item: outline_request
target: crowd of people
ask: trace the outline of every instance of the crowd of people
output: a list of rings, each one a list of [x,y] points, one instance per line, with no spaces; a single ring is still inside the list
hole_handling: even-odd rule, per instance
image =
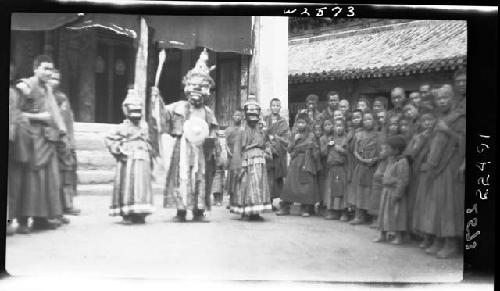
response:
[[[368,224],[380,232],[375,241],[397,245],[416,240],[425,252],[445,259],[459,252],[463,233],[465,150],[465,102],[466,74],[463,68],[454,73],[454,85],[445,84],[434,87],[424,83],[418,91],[407,94],[403,88],[393,88],[390,100],[382,96],[371,101],[361,97],[353,107],[335,91],[327,93],[328,106],[321,113],[318,109],[318,96],[313,94],[306,97],[307,108],[299,111],[291,129],[287,119],[280,115],[281,101],[275,98],[270,101],[270,115],[262,116],[257,96],[251,95],[243,106],[233,114],[231,125],[223,130],[219,127],[215,115],[204,103],[214,83],[209,73],[213,68],[207,68],[208,53],[204,50],[195,66],[183,79],[185,98],[172,104],[164,105],[158,88],[153,88],[148,121],[143,116],[144,103],[132,87],[122,104],[125,120],[106,139],[106,145],[117,162],[110,214],[123,217],[124,224],[145,223],[145,217],[153,213],[152,174],[153,165],[170,148],[163,207],[177,209],[174,221],[183,222],[192,217],[192,221],[209,222],[212,204],[221,205],[224,192],[229,194],[229,212],[241,215],[243,220],[262,220],[261,213],[275,211],[278,216],[291,215],[296,204],[300,206],[302,216],[320,215],[329,220],[339,220],[353,225]],[[77,215],[80,211],[72,206],[72,198],[76,193],[76,158],[73,131],[73,117],[68,99],[58,88],[60,75],[49,56],[38,56],[34,62],[34,76],[12,84],[9,99],[9,212],[8,233],[13,233],[12,222],[15,218],[18,223],[17,233],[28,233],[33,229],[53,229],[69,221],[63,214]],[[171,139],[170,146],[165,144],[164,135]],[[27,226],[29,217],[33,220],[32,227]],[[279,206],[272,203],[279,197]]]
[[[332,91],[327,94],[328,107],[321,113],[318,109],[318,95],[310,94],[306,99],[307,108],[299,111],[291,131],[286,120],[280,116],[280,99],[273,99],[270,104],[271,114],[261,121],[261,140],[246,137],[249,127],[242,124],[242,112],[238,110],[234,113],[232,125],[225,130],[228,152],[238,152],[242,147],[236,140],[243,139],[247,148],[251,145],[259,145],[267,167],[267,177],[260,177],[262,181],[268,181],[270,193],[262,186],[262,197],[269,200],[259,204],[266,205],[276,198],[280,198],[279,209],[274,209],[279,216],[290,215],[292,206],[300,204],[302,216],[319,215],[329,220],[338,220],[355,225],[367,225],[380,231],[374,242],[389,242],[395,245],[416,241],[425,252],[444,259],[461,251],[463,224],[465,153],[465,99],[466,77],[465,70],[461,69],[454,73],[454,85],[444,84],[432,88],[427,84],[423,84],[418,91],[407,94],[403,88],[393,88],[390,101],[383,97],[374,98],[372,106],[368,99],[362,98],[351,108],[348,100],[340,98],[338,92]],[[242,191],[238,183],[247,185],[241,180],[234,181],[245,167],[231,162],[226,187],[230,200],[231,212],[246,214],[251,212],[243,211],[241,205],[254,205],[256,200],[241,201]],[[251,186],[262,185],[257,178]]]
[[[39,55],[33,62],[34,73],[31,77],[15,81],[15,65],[10,63],[9,120],[8,193],[7,228],[7,235],[20,234],[27,234],[34,230],[55,229],[70,222],[66,215],[79,215],[80,210],[74,207],[73,198],[77,192],[77,183],[76,168],[77,164],[75,143],[73,129],[73,113],[67,96],[59,90],[60,78],[60,72],[54,68],[54,63],[51,57],[46,55]],[[13,226],[17,219],[17,229]]]

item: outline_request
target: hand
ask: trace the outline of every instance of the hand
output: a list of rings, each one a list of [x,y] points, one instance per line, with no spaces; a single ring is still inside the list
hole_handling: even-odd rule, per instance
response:
[[[270,135],[269,138],[271,141],[274,140],[274,136],[272,135]]]
[[[329,141],[328,144],[330,146],[334,146],[335,144],[336,143],[332,140],[333,141]]]
[[[300,133],[296,133],[295,136],[295,140],[298,140],[301,136],[301,134]]]

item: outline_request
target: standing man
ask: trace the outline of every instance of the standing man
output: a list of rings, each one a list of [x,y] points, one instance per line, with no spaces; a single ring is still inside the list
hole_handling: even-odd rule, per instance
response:
[[[183,80],[185,96],[187,100],[182,100],[166,106],[164,111],[166,132],[175,138],[175,142],[167,178],[164,194],[164,207],[174,206],[178,211],[173,221],[180,222],[186,221],[187,210],[192,211],[193,221],[208,222],[208,216],[204,214],[208,207],[206,196],[206,184],[205,169],[207,153],[215,150],[215,143],[218,126],[215,115],[204,103],[204,99],[210,96],[210,88],[215,84],[209,74],[211,70],[207,67],[208,53],[205,49],[201,54],[194,68],[187,73]]]
[[[271,203],[274,198],[279,198],[284,184],[284,179],[287,173],[287,154],[288,142],[290,138],[290,131],[288,121],[280,115],[281,105],[281,101],[277,98],[273,98],[270,103],[271,115],[264,117],[267,128],[267,134],[270,145],[272,157],[267,163],[267,170],[269,185],[271,196]]]
[[[7,222],[6,235],[14,235],[16,230],[13,226],[13,221],[15,218],[15,206],[17,195],[15,189],[19,186],[21,181],[16,181],[13,179],[11,174],[15,161],[13,153],[13,148],[15,147],[16,129],[16,124],[20,114],[18,106],[19,98],[19,92],[14,85],[15,75],[15,66],[11,61],[10,66],[10,76],[9,99],[9,144],[8,167],[8,195],[7,199],[8,203],[7,212]]]
[[[322,119],[324,120],[328,119],[333,121],[334,119],[334,111],[339,109],[339,103],[340,101],[338,92],[334,91],[330,91],[327,95],[328,106],[322,113]]]
[[[395,87],[391,92],[391,102],[393,106],[393,109],[389,110],[387,116],[389,120],[392,116],[397,115],[401,118],[403,115],[403,107],[406,99],[406,95],[404,89],[400,87]]]
[[[322,116],[321,112],[317,109],[318,107],[319,98],[316,94],[311,94],[306,97],[306,109],[299,110],[299,111],[296,116],[294,121],[298,119],[299,114],[303,113],[307,114],[309,118],[308,119],[309,121],[308,126],[310,127],[311,133],[315,124],[321,124],[322,122]]]
[[[60,72],[54,68],[50,82],[49,83],[52,88],[56,101],[60,109],[67,131],[66,135],[57,146],[58,153],[59,169],[61,176],[61,197],[64,214],[73,215],[79,215],[81,210],[74,208],[73,201],[74,196],[77,194],[77,164],[76,149],[74,137],[74,117],[69,100],[66,95],[59,89],[60,81]],[[61,221],[66,223],[69,222],[66,218],[62,217]]]
[[[424,111],[433,111],[434,107],[434,95],[433,95],[431,86],[427,83],[425,83],[420,86],[419,90],[420,96],[420,108],[418,109],[422,109]]]
[[[34,75],[27,79],[22,80],[17,86],[21,93],[18,106],[22,120],[17,125],[15,151],[14,155],[16,161],[10,174],[14,180],[23,181],[16,190],[17,198],[15,213],[19,226],[17,232],[25,234],[29,233],[28,218],[33,217],[33,229],[54,229],[58,226],[57,222],[50,219],[62,216],[62,205],[59,194],[60,184],[60,179],[56,148],[56,145],[66,133],[66,128],[52,91],[51,87],[47,84],[52,76],[53,64],[52,57],[45,55],[40,55],[35,58],[33,65]]]

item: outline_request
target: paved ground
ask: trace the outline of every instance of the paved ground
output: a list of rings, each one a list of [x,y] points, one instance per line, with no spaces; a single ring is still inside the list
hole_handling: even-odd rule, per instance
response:
[[[75,202],[83,211],[83,215],[71,218],[71,224],[64,226],[58,230],[8,237],[6,251],[6,268],[11,275],[80,275],[104,277],[171,278],[189,279],[260,280],[356,281],[415,282],[433,281],[454,282],[462,280],[462,258],[442,260],[426,255],[415,246],[397,246],[373,243],[376,231],[364,226],[352,226],[336,221],[326,221],[318,217],[305,218],[292,216],[278,217],[273,214],[265,214],[265,222],[244,222],[239,220],[239,216],[230,214],[224,207],[216,208],[213,213],[213,220],[210,224],[189,223],[177,224],[169,221],[174,211],[158,208],[154,215],[150,216],[146,225],[125,226],[120,224],[120,218],[106,216],[110,197],[104,196],[79,196]],[[161,206],[161,196],[156,196],[156,205]]]

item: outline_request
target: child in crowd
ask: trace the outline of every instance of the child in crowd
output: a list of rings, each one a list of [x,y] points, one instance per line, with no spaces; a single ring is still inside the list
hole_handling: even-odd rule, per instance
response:
[[[352,113],[350,121],[350,125],[349,131],[346,138],[347,148],[347,191],[344,199],[349,208],[350,215],[355,210],[355,193],[353,177],[353,172],[358,162],[353,153],[357,137],[362,129],[363,116],[363,112],[357,109]],[[342,221],[346,221],[350,220],[350,216],[343,217]]]
[[[406,143],[403,137],[396,135],[387,138],[386,142],[382,147],[382,151],[387,157],[387,165],[382,180],[383,187],[380,204],[379,223],[379,237],[374,241],[381,242],[388,240],[386,236],[388,232],[395,232],[395,237],[391,244],[399,245],[403,243],[403,234],[407,229],[407,213],[408,215],[406,188],[408,184],[409,176],[409,167],[407,159],[401,155],[406,145]]]

